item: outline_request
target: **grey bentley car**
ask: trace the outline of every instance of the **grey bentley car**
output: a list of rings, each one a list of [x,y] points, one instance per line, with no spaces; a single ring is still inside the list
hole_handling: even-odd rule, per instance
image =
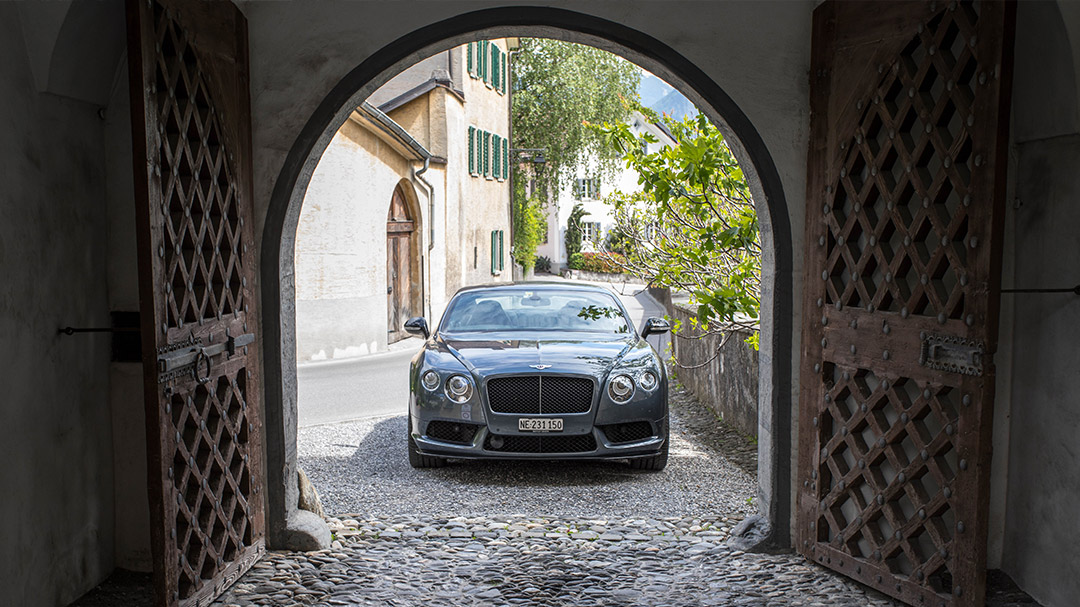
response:
[[[442,467],[448,458],[555,459],[628,459],[634,469],[663,470],[668,458],[668,383],[665,367],[645,337],[670,330],[666,320],[650,317],[638,333],[618,298],[604,288],[575,284],[531,282],[460,289],[451,300],[436,331],[431,332],[424,318],[411,318],[404,329],[427,339],[411,363],[408,451],[412,467]]]

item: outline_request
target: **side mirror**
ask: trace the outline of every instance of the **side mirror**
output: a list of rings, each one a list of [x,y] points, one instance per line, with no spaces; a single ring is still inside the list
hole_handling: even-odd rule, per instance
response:
[[[406,332],[415,335],[421,335],[426,339],[430,337],[430,332],[425,318],[421,317],[413,317],[406,321],[403,326]]]
[[[643,338],[653,334],[664,334],[671,330],[671,324],[665,319],[657,317],[650,317],[645,322],[641,331],[641,335]]]

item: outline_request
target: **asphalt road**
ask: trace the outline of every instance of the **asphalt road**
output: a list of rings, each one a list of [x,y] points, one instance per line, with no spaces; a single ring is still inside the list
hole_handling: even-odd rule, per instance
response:
[[[298,367],[298,425],[302,427],[333,423],[365,418],[407,413],[409,392],[408,385],[409,364],[416,351],[410,350],[375,354],[351,359],[305,364]],[[646,293],[634,294],[641,286],[616,286],[613,290],[619,295],[636,327],[640,328],[646,317],[664,315],[663,309]],[[648,341],[664,355],[669,335],[649,336]]]

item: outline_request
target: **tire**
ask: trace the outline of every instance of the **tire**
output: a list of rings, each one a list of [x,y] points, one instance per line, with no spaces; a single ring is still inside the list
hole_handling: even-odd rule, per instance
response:
[[[411,415],[409,419],[408,438],[408,457],[410,466],[417,469],[426,468],[439,468],[445,466],[447,462],[445,458],[423,455],[418,450],[411,434],[412,420]]]
[[[661,450],[660,454],[650,457],[631,459],[629,461],[631,469],[639,470],[660,471],[666,467],[668,461],[670,436],[665,442]]]

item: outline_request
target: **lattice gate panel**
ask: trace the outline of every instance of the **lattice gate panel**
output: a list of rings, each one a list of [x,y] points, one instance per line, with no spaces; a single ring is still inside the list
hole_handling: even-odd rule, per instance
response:
[[[1007,126],[1012,6],[970,2],[940,3],[827,3],[815,11],[812,148],[809,177],[798,510],[798,548],[808,557],[914,605],[981,605],[985,588],[986,527],[998,283]]]
[[[249,115],[247,96],[246,25],[232,3],[191,3],[167,0],[135,0],[129,3],[131,82],[139,217],[141,288],[153,522],[156,600],[159,605],[206,605],[248,569],[264,550],[264,537],[258,377],[257,322],[253,293]]]

